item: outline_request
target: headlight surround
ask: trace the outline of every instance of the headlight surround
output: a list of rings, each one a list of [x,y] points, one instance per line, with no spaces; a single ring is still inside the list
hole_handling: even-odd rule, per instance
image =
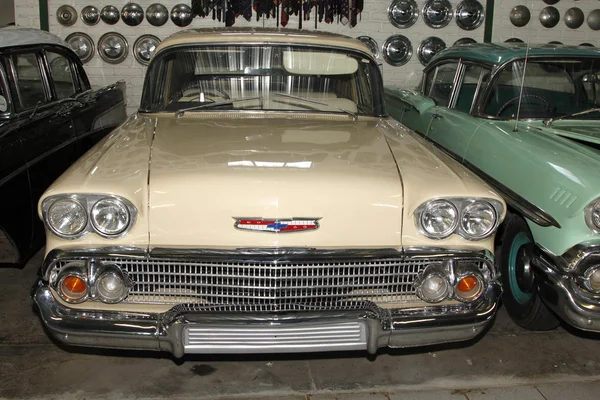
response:
[[[496,225],[497,218],[496,211],[492,205],[485,201],[474,201],[464,207],[461,213],[460,224],[460,234],[467,239],[474,240],[482,239],[488,236],[493,232]]]
[[[88,222],[88,216],[85,208],[77,199],[65,198],[53,202],[48,208],[46,221],[48,226],[52,232],[61,237],[70,238],[76,238],[83,234]]]
[[[455,231],[458,224],[458,219],[459,213],[454,204],[446,200],[434,200],[425,204],[420,213],[419,221],[418,225],[422,233],[429,238],[438,239],[442,239],[448,237]]]
[[[592,202],[585,208],[584,215],[585,220],[586,224],[591,231],[595,233],[600,233],[600,199],[597,199]]]
[[[489,198],[448,198],[432,199],[421,204],[414,212],[415,222],[420,233],[431,239],[445,239],[455,232],[467,240],[479,240],[484,239],[494,234],[502,220],[504,212],[504,206],[501,201]]]
[[[596,267],[589,268],[586,272],[584,276],[584,284],[588,290],[594,293],[600,293],[600,266],[594,266]]]
[[[112,195],[90,194],[62,194],[46,197],[41,203],[42,218],[48,230],[57,236],[64,239],[77,239],[91,232],[107,238],[116,238],[124,236],[136,222],[137,210],[131,202],[124,198]]]
[[[114,198],[103,198],[95,203],[92,208],[90,214],[92,223],[97,233],[103,236],[108,237],[116,236],[121,234],[126,230],[130,223],[130,214],[128,208],[121,200]]]

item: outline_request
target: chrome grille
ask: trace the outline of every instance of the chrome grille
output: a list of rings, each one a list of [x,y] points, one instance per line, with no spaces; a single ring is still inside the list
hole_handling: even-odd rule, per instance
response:
[[[367,348],[367,337],[366,328],[362,322],[342,322],[333,324],[312,324],[308,323],[286,326],[281,325],[257,326],[248,325],[238,326],[226,325],[220,326],[215,324],[205,327],[198,325],[189,325],[184,331],[184,344],[186,353],[260,353],[265,351],[274,352],[291,352],[347,350],[361,350]]]
[[[409,305],[420,301],[415,294],[412,283],[419,272],[429,264],[441,262],[439,258],[421,258],[341,260],[289,262],[273,261],[230,261],[190,260],[162,258],[102,258],[99,262],[117,265],[128,274],[134,284],[124,303],[167,304],[188,304],[216,310],[277,312],[307,308],[314,305],[339,309],[351,307],[362,301],[377,303],[403,303]],[[61,260],[54,267],[59,268],[75,260]],[[481,269],[485,263],[478,259],[465,261],[476,263]]]

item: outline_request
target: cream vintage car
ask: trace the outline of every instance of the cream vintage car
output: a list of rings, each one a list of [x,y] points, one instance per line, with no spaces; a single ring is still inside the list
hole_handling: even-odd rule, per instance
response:
[[[71,167],[41,198],[38,211],[47,229],[46,254],[34,297],[48,331],[59,341],[72,345],[168,351],[179,357],[186,353],[230,353],[365,350],[373,354],[380,347],[409,347],[470,339],[482,332],[494,316],[500,291],[493,259],[494,234],[506,211],[502,199],[469,171],[385,114],[381,73],[368,48],[359,41],[339,35],[287,30],[254,29],[250,30],[189,30],[172,35],[160,44],[147,71],[140,109]]]

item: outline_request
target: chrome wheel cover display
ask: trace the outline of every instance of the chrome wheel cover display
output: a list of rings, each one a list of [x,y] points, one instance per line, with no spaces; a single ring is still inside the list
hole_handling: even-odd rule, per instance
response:
[[[586,42],[584,43],[579,44],[579,46],[584,47],[594,47],[596,46],[591,43]]]
[[[369,36],[360,36],[356,38],[367,46],[370,50],[375,58],[379,57],[379,47],[378,43],[374,39]]]
[[[94,43],[91,37],[84,33],[80,32],[76,32],[67,36],[65,40],[69,46],[75,53],[84,64],[91,60],[93,58],[95,50]]]
[[[149,6],[146,11],[146,18],[151,25],[156,26],[162,26],[168,21],[169,17],[169,12],[167,8],[163,5],[159,3],[154,3]]]
[[[483,23],[485,16],[483,4],[476,0],[465,0],[457,5],[455,13],[455,19],[457,24],[461,29],[468,30],[473,30],[479,27]]]
[[[97,7],[91,6],[87,6],[82,9],[80,17],[84,24],[91,26],[96,25],[100,20],[100,12]]]
[[[124,36],[115,32],[111,32],[103,35],[98,42],[97,46],[98,48],[98,52],[101,58],[108,63],[115,64],[123,62],[128,57],[128,43]]]
[[[68,5],[61,5],[57,10],[56,16],[57,20],[61,25],[66,26],[71,26],[76,23],[77,17],[77,11],[72,6]]]
[[[446,48],[445,42],[441,39],[437,37],[428,37],[421,42],[417,51],[418,58],[422,65],[427,65],[435,55],[441,51]]]
[[[407,63],[411,59],[413,51],[413,47],[409,39],[403,35],[393,35],[388,38],[383,45],[383,51],[382,51],[384,60],[389,64],[393,66],[401,66]]]
[[[550,6],[551,7],[546,7],[540,12],[539,19],[542,25],[547,28],[551,28],[557,25],[560,20],[560,14],[558,10],[554,7]]]
[[[101,11],[100,16],[103,22],[107,24],[112,25],[116,24],[119,20],[120,18],[120,14],[117,8],[111,5],[106,5]]]
[[[583,11],[579,8],[573,7],[566,11],[564,17],[564,21],[566,26],[572,29],[577,29],[583,24],[585,19]]]
[[[458,40],[454,42],[453,46],[459,45],[463,45],[476,43],[478,42],[474,39],[467,37],[459,39]]]
[[[518,38],[510,38],[506,40],[505,39],[505,43],[524,43],[524,41]]]
[[[557,4],[560,0],[543,0],[543,2],[549,5],[553,5]]]
[[[522,27],[528,24],[531,18],[531,14],[529,9],[524,5],[518,5],[513,8],[510,13],[509,18],[512,24],[517,27]]]
[[[600,30],[600,9],[595,9],[588,14],[587,21],[588,26],[593,30]]]
[[[453,12],[451,3],[447,0],[429,0],[424,6],[422,12],[425,23],[430,27],[437,29],[442,28],[448,25],[451,20],[453,16]]]
[[[157,36],[147,34],[139,37],[135,42],[133,48],[133,53],[135,58],[140,64],[144,65],[148,65],[151,58],[154,52],[161,41]]]
[[[139,4],[135,3],[128,3],[121,9],[121,18],[126,25],[132,26],[136,26],[140,24],[144,18],[144,10]]]
[[[180,27],[184,27],[190,24],[193,19],[191,7],[186,4],[178,4],[172,8],[171,13],[171,21],[176,25]]]
[[[387,11],[389,20],[395,27],[402,28],[407,28],[413,25],[418,20],[419,14],[418,6],[415,0],[393,0],[390,4]]]

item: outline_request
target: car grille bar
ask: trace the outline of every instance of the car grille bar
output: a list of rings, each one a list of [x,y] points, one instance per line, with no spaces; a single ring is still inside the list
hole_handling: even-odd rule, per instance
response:
[[[116,265],[126,272],[133,284],[124,303],[160,304],[191,304],[210,309],[227,309],[233,311],[253,311],[276,312],[297,309],[296,305],[307,307],[314,305],[339,309],[342,304],[348,305],[363,301],[367,301],[379,304],[393,304],[402,303],[409,306],[420,301],[415,294],[413,282],[419,272],[428,265],[442,262],[439,258],[413,258],[409,257],[384,259],[286,261],[239,261],[188,260],[177,258],[119,258],[108,257],[95,260],[105,264]],[[486,263],[481,259],[466,260],[474,263],[481,269]],[[59,268],[68,264],[69,260],[61,259],[54,267]]]
[[[240,327],[231,325],[217,326],[213,325],[206,327],[191,325],[184,330],[184,345],[187,353],[227,353],[232,351],[249,353],[274,352],[293,352],[327,350],[363,350],[367,348],[367,335],[366,328],[363,323],[357,321],[336,323],[304,324],[300,326],[286,326],[278,325],[260,326],[245,325]]]

